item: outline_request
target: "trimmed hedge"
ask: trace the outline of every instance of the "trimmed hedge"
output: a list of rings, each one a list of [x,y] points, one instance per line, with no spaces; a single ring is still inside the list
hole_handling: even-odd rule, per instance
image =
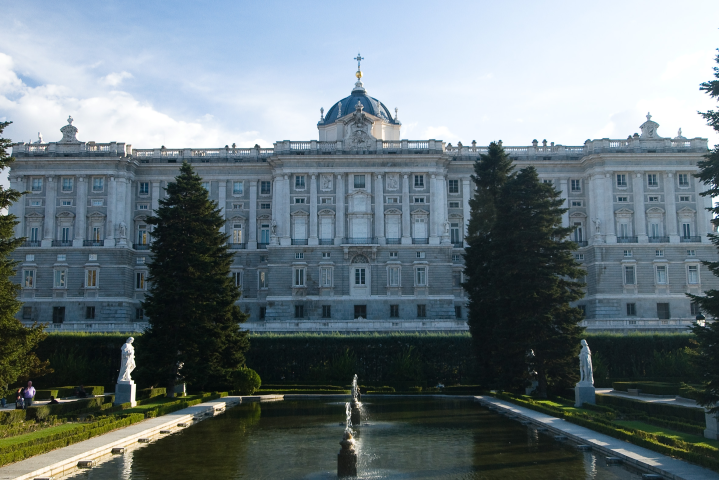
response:
[[[79,425],[75,428],[58,433],[33,439],[26,442],[11,445],[0,449],[0,466],[63,447],[106,433],[110,431],[142,421],[145,417],[141,414],[131,414],[121,418],[109,417],[89,423]]]
[[[628,389],[639,389],[643,393],[657,395],[680,395],[681,383],[653,382],[613,382],[612,385],[613,389],[619,391],[628,391]]]
[[[36,400],[49,400],[51,396],[52,397],[58,398],[58,389],[47,389],[43,390],[36,390],[36,394],[34,398]]]
[[[156,388],[152,387],[150,388],[141,389],[136,391],[136,400],[144,400],[152,398],[158,396],[162,395],[166,395],[166,388]]]
[[[700,409],[684,407],[658,403],[643,402],[616,396],[597,394],[595,398],[598,405],[610,406],[644,412],[650,416],[655,416],[655,415],[672,417],[680,419],[685,419],[691,422],[701,424],[705,422],[704,410]]]
[[[11,410],[4,410],[0,411],[0,425],[7,425],[21,422],[25,420],[26,410],[18,409]]]
[[[106,404],[108,397],[112,403],[111,396],[106,397],[102,396],[61,403],[50,405],[33,406],[26,409],[26,420],[42,420],[51,414],[56,416],[65,415],[77,412],[81,410],[99,410],[105,402]]]

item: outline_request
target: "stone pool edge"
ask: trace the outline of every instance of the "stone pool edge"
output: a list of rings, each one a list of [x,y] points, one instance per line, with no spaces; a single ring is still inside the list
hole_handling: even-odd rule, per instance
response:
[[[517,421],[528,421],[534,426],[546,428],[551,432],[564,435],[572,442],[582,445],[590,445],[593,451],[609,457],[618,457],[625,463],[633,466],[639,470],[647,471],[671,480],[707,480],[714,479],[719,480],[719,474],[713,471],[680,459],[676,459],[642,447],[615,438],[569,422],[565,420],[522,407],[503,400],[482,396],[473,396],[475,402],[487,407],[493,407],[502,413],[510,413]]]
[[[0,480],[22,480],[51,479],[57,476],[65,476],[78,469],[78,464],[85,461],[94,462],[103,457],[111,455],[114,448],[124,448],[137,444],[140,439],[156,439],[162,431],[168,430],[173,433],[182,429],[178,424],[192,425],[242,403],[280,401],[284,399],[284,395],[254,395],[252,396],[229,396],[206,402],[158,417],[153,418],[80,442],[0,467]]]

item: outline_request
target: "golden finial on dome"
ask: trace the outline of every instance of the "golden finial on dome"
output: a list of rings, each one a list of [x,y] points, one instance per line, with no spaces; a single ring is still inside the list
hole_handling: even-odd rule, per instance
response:
[[[361,60],[364,60],[364,58],[358,53],[357,57],[354,58],[354,60],[357,60],[358,64],[358,69],[356,73],[356,77],[358,78],[358,81],[362,76],[361,67],[360,69]]]
[[[360,80],[363,75],[362,73],[359,69],[356,73],[356,77]]]

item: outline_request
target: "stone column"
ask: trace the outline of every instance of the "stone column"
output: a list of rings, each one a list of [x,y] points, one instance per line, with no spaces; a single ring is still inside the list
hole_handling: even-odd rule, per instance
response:
[[[226,210],[227,202],[226,198],[227,186],[227,180],[219,180],[218,183],[218,203],[221,215],[224,221],[222,228],[220,229],[222,233],[227,233],[226,216]]]
[[[16,238],[24,237],[28,234],[25,231],[25,207],[26,199],[23,195],[18,201],[11,204],[8,209],[8,213],[15,216],[19,223],[15,226],[14,230]],[[13,176],[9,178],[10,182],[10,188],[21,192],[25,191],[24,180],[24,176]]]
[[[434,211],[438,214],[438,235],[440,236],[442,244],[450,244],[450,237],[449,232],[445,225],[448,221],[448,214],[447,191],[446,177],[443,175],[438,175],[437,178],[436,186],[438,190],[437,197],[439,199]]]
[[[272,202],[272,220],[274,227],[273,231],[271,231],[271,242],[274,246],[278,244],[278,238],[281,234],[279,229],[282,216],[282,206],[280,202],[282,186],[282,178],[279,174],[273,177]]]
[[[563,200],[563,208],[567,209],[569,208],[568,193],[568,179],[564,178],[559,180],[560,186],[561,196]],[[562,214],[562,227],[569,227],[569,210]]]
[[[613,191],[613,171],[605,173],[603,194],[604,206],[604,216],[603,221],[606,225],[606,230],[605,241],[609,244],[616,244],[617,242],[614,210]]]
[[[104,246],[115,247],[115,226],[117,219],[117,197],[117,183],[116,178],[113,174],[108,177],[107,192],[107,207],[106,228]]]
[[[118,226],[118,244],[122,245],[126,245],[129,228],[129,226],[126,221],[126,198],[128,194],[127,179],[121,176],[117,178],[116,216],[116,222]],[[125,223],[125,235],[123,238],[119,229],[121,223]]]
[[[280,223],[279,221],[279,226],[282,232],[282,235],[280,239],[280,245],[291,245],[290,230],[290,223],[291,219],[290,212],[290,174],[285,174],[282,178],[282,184],[283,186],[279,200],[282,205],[282,218]]]
[[[401,245],[412,244],[411,231],[410,203],[409,188],[409,174],[403,174],[402,185],[402,236]]]
[[[706,209],[712,207],[712,200],[710,196],[703,197],[698,194],[702,191],[700,187],[697,190],[697,198],[696,202],[697,208],[697,235],[701,236],[701,243],[710,243],[706,233],[713,233],[713,228],[710,222],[711,220],[711,214]],[[703,183],[699,186],[709,188],[707,185]]]
[[[463,220],[464,238],[467,239],[468,233],[468,225],[471,213],[469,201],[471,197],[470,180],[466,178],[462,180],[462,190],[463,212]],[[464,244],[466,245],[466,239]]]
[[[666,212],[666,235],[668,235],[670,243],[679,243],[679,235],[677,225],[677,215],[675,191],[674,178],[674,172],[665,172],[664,179],[664,188]]]
[[[152,215],[156,215],[159,207],[160,191],[160,182],[152,182],[151,205]]]
[[[374,213],[375,219],[375,235],[380,245],[384,245],[386,243],[385,238],[384,225],[385,227],[384,206],[384,199],[382,178],[382,174],[377,174],[375,180],[375,209]]]
[[[248,229],[248,237],[247,248],[255,250],[257,247],[257,193],[258,181],[256,180],[249,181],[250,197]]]
[[[318,218],[317,213],[317,186],[316,188],[317,176],[315,173],[310,176],[310,213],[309,228],[308,245],[318,245],[318,233],[317,222]]]
[[[632,185],[634,201],[634,222],[635,234],[638,238],[638,243],[648,243],[647,227],[646,222],[646,214],[644,198],[644,172],[636,172],[632,179]]]
[[[41,247],[50,247],[55,236],[56,195],[57,182],[54,181],[54,176],[50,175],[45,178],[46,182],[45,211],[43,239],[41,242]]]
[[[588,188],[587,196],[588,204],[588,233],[587,237],[594,244],[599,244],[603,243],[601,233],[605,232],[606,226],[604,225],[600,225],[600,233],[597,232],[596,221],[598,219],[603,222],[603,202],[600,193],[598,184],[601,183],[600,174],[593,174],[589,176],[587,184]]]
[[[128,242],[129,246],[132,246],[134,235],[134,223],[133,200],[135,191],[133,188],[133,181],[131,177],[128,177],[126,180],[127,187],[125,201],[125,222],[127,226],[127,232]]]
[[[439,198],[437,184],[437,178],[435,174],[431,174],[430,179],[430,197],[429,204],[430,202],[429,240],[429,244],[439,244],[439,238],[438,233],[439,227],[438,223],[439,219],[438,210],[438,204]]]
[[[337,174],[336,181],[336,210],[335,241],[335,245],[339,245],[343,243],[345,227],[345,189],[344,178],[341,174]]]

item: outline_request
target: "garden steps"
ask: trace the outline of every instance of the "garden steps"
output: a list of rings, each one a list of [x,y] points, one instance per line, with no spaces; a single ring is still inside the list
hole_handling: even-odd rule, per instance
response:
[[[547,428],[552,435],[565,435],[572,441],[582,445],[590,445],[594,451],[600,453],[604,456],[620,458],[624,463],[633,465],[637,468],[661,475],[666,479],[679,480],[719,480],[719,473],[693,464],[658,453],[643,447],[638,446],[569,422],[565,420],[519,406],[509,402],[486,396],[474,396],[475,401],[485,406],[496,408],[500,412],[515,415],[518,421],[528,421],[541,428]],[[638,397],[626,395],[630,398],[635,399]]]
[[[0,468],[0,480],[33,480],[39,477],[60,477],[77,469],[78,462],[96,460],[111,455],[113,448],[122,448],[136,445],[140,439],[151,439],[158,438],[161,430],[179,431],[178,424],[183,423],[191,426],[193,422],[207,418],[223,411],[227,407],[231,407],[244,402],[273,401],[284,399],[282,395],[256,396],[229,396],[206,402],[158,417],[147,419],[141,422],[80,442],[20,461]]]

